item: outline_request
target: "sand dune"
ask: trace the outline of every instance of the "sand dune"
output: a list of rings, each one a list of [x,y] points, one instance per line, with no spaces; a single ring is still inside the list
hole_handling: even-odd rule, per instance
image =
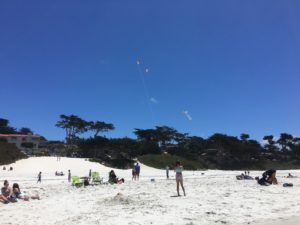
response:
[[[106,180],[110,169],[97,163],[92,163],[83,159],[63,158],[58,163],[55,157],[39,157],[19,161],[12,165],[15,171],[0,171],[0,180],[8,179],[12,182],[18,182],[24,190],[31,194],[39,194],[42,199],[25,202],[11,203],[7,205],[0,204],[1,216],[1,225],[12,225],[19,224],[30,225],[43,224],[47,225],[112,224],[156,224],[160,225],[183,224],[197,224],[201,225],[216,224],[257,224],[276,225],[281,223],[290,225],[299,224],[297,216],[300,212],[300,178],[288,179],[283,177],[289,172],[300,176],[300,171],[278,171],[279,182],[294,182],[294,188],[283,188],[282,184],[265,187],[258,186],[255,181],[236,181],[235,176],[241,171],[221,171],[217,170],[201,171],[185,171],[184,175],[187,197],[170,197],[176,195],[176,190],[173,171],[170,180],[165,180],[165,171],[155,169],[142,165],[140,182],[131,181],[131,170],[115,170],[117,175],[125,178],[126,182],[121,185],[103,185],[84,188],[74,188],[67,181],[66,177],[55,177],[54,172],[71,170],[73,175],[86,176],[89,170],[98,171]],[[43,184],[36,184],[36,176],[39,171],[43,172]],[[260,175],[262,171],[253,171],[252,176]],[[151,181],[154,177],[155,183]]]

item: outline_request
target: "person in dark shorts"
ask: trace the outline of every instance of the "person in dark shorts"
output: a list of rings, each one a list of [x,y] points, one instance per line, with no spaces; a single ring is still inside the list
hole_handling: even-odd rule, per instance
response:
[[[135,169],[136,177],[137,180],[139,180],[140,170],[140,166],[138,162],[137,162],[134,169]]]
[[[41,183],[42,176],[42,172],[39,172],[38,177],[37,183]]]
[[[136,173],[135,168],[132,168],[132,180],[136,180]]]
[[[72,171],[68,170],[68,182],[71,182],[71,172]]]

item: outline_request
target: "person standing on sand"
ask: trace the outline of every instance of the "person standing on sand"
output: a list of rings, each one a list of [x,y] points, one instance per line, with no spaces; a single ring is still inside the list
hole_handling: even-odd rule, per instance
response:
[[[169,168],[170,167],[166,166],[166,176],[168,180],[169,178]]]
[[[179,161],[177,161],[175,165],[175,170],[174,168],[176,175],[176,180],[177,188],[177,192],[178,196],[180,196],[179,189],[179,184],[180,184],[184,194],[184,196],[186,196],[185,191],[183,184],[183,177],[182,175],[183,167]]]
[[[136,173],[135,168],[132,168],[132,180],[136,180]]]
[[[42,176],[42,172],[39,172],[38,177],[37,183],[41,183]]]
[[[139,180],[140,170],[140,166],[138,162],[137,162],[134,169],[135,169],[136,179]]]
[[[68,170],[68,182],[71,182],[71,172],[72,171]]]

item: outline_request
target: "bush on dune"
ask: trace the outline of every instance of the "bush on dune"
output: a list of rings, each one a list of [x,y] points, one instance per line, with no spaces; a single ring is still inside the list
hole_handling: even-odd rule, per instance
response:
[[[140,162],[148,166],[160,169],[164,169],[168,165],[170,169],[173,169],[174,164],[175,166],[176,161],[180,161],[184,167],[185,169],[189,170],[206,169],[206,166],[201,163],[201,162],[193,160],[188,159],[180,156],[168,154],[148,154],[142,156],[138,158]]]
[[[23,153],[13,144],[6,143],[4,142],[0,142],[0,165],[5,165],[13,163],[17,161],[18,160],[23,159],[28,157]]]

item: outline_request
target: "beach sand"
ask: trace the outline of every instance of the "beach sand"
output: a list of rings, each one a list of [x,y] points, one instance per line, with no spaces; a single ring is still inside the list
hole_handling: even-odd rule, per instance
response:
[[[300,178],[289,179],[284,177],[289,172],[300,177],[300,171],[296,170],[286,171],[277,171],[280,184],[266,187],[257,185],[256,181],[237,181],[234,176],[239,174],[243,171],[222,171],[218,170],[198,171],[184,171],[183,175],[187,196],[176,197],[176,189],[174,177],[174,173],[170,171],[171,179],[165,180],[165,171],[156,169],[141,165],[141,181],[131,181],[131,170],[115,170],[118,177],[125,178],[125,183],[118,185],[103,185],[78,188],[72,187],[67,181],[67,176],[61,177],[54,176],[55,171],[62,171],[66,174],[68,169],[72,170],[72,175],[84,176],[88,175],[89,169],[100,172],[106,181],[110,168],[81,159],[69,158],[62,158],[58,162],[55,157],[37,157],[19,161],[12,165],[15,171],[0,171],[0,180],[8,179],[11,184],[15,182],[19,183],[22,190],[32,195],[39,194],[42,200],[32,200],[28,202],[20,201],[16,203],[0,204],[1,220],[0,225],[13,225],[17,224],[32,225],[44,224],[49,225],[118,224],[135,225],[139,224],[170,225],[195,225],[223,224],[242,225],[248,224],[261,225],[298,225],[300,220],[296,216],[300,215]],[[42,184],[36,184],[36,178],[39,171],[43,173]],[[283,182],[293,182],[295,187],[287,188],[281,187]],[[261,175],[262,171],[254,171],[249,175],[256,176]]]

